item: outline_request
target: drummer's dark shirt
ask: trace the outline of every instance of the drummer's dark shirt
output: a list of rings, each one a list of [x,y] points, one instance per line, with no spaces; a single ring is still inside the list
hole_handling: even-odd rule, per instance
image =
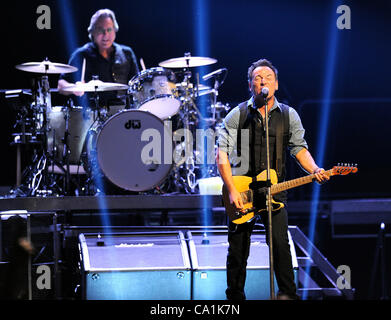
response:
[[[104,82],[113,82],[127,84],[132,77],[140,72],[139,70],[135,54],[130,47],[114,43],[113,44],[114,50],[108,59],[105,58],[99,53],[98,48],[95,43],[91,42],[79,48],[74,51],[71,56],[68,64],[79,68],[76,72],[60,75],[60,79],[64,79],[69,82],[74,83],[81,81],[83,62],[85,58],[85,69],[84,82],[87,82],[93,79],[93,76],[98,76],[98,79]],[[112,92],[99,93],[99,99],[100,105],[117,104],[123,103],[123,99],[118,99],[126,93],[123,91],[114,91]],[[73,96],[75,105],[82,105],[86,103],[85,99],[79,99]],[[88,94],[89,101],[93,96],[93,94]]]

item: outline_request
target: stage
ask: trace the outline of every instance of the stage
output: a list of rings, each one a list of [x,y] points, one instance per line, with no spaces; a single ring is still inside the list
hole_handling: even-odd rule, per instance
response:
[[[30,299],[117,299],[113,291],[95,293],[88,295],[85,290],[87,281],[92,281],[102,270],[83,270],[80,259],[81,237],[86,237],[93,240],[101,237],[102,242],[118,238],[122,245],[128,243],[128,254],[132,255],[131,246],[139,247],[143,241],[152,242],[157,238],[172,237],[165,240],[185,241],[182,250],[186,251],[193,238],[202,239],[202,235],[207,235],[212,243],[224,245],[227,234],[226,219],[220,196],[173,194],[171,195],[138,195],[51,197],[25,197],[0,199],[0,210],[3,218],[16,213],[27,217],[31,230],[31,239],[44,254],[37,255],[31,266],[32,276]],[[363,238],[372,243],[378,237],[379,223],[391,224],[391,199],[351,199],[345,200],[319,201],[317,223],[323,238],[315,239],[316,243],[311,242],[306,235],[311,205],[311,201],[290,201],[288,206],[289,214],[289,233],[297,265],[296,274],[299,294],[309,300],[330,299],[355,299],[355,289],[351,287],[338,288],[339,266],[331,263],[342,252],[331,252],[332,243],[339,243],[339,249],[343,243],[352,239],[358,239],[358,243],[363,243]],[[37,269],[41,265],[49,266],[52,277],[53,285],[50,290],[37,290],[34,285],[38,278]],[[157,257],[145,271],[146,265],[137,272],[166,270]],[[189,285],[185,294],[177,299],[192,300],[194,287]],[[263,225],[258,223],[253,240],[256,246],[258,236],[264,236]],[[213,273],[225,268],[223,254],[216,262],[219,266],[208,271]],[[264,291],[260,293],[249,289],[254,298],[263,300],[268,295]],[[186,274],[197,274],[202,271],[193,268],[193,264],[184,268]],[[133,292],[133,296],[129,293],[123,297],[130,300],[140,298],[140,292]],[[365,251],[374,252],[375,244],[368,247],[362,246],[360,254],[365,255]],[[216,257],[221,250],[211,244],[209,253]],[[205,212],[208,212],[211,225],[203,225]],[[203,290],[199,296],[218,300],[221,292],[214,297],[206,295]],[[348,267],[358,272],[360,267],[348,262]],[[135,276],[134,269],[125,267],[129,271],[130,279]],[[308,266],[317,270],[318,274],[308,273]],[[94,281],[88,283],[89,292],[93,290]],[[344,254],[345,260],[351,260],[350,254]],[[88,255],[97,254],[98,246]],[[151,256],[145,248],[142,255]],[[329,242],[327,246],[324,238],[327,233]],[[153,297],[165,301],[166,296]],[[84,246],[85,254],[92,248]],[[388,239],[390,235],[387,231],[383,236]],[[127,260],[120,259],[123,266]],[[71,292],[79,287],[77,294]],[[254,270],[263,270],[255,265]],[[104,224],[110,220],[111,225]],[[106,215],[109,220],[102,219]],[[143,295],[142,299],[149,299]],[[105,272],[111,269],[106,267]]]

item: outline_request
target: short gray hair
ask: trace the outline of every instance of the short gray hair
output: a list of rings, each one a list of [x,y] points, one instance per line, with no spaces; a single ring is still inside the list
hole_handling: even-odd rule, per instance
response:
[[[115,33],[116,32],[119,30],[119,26],[114,13],[112,10],[108,9],[101,9],[94,13],[94,14],[91,18],[89,27],[88,28],[89,37],[93,42],[92,32],[94,31],[96,23],[101,18],[111,18],[112,22],[113,21]]]

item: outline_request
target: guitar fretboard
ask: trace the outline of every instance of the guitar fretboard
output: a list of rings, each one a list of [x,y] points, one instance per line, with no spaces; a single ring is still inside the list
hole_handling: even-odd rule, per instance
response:
[[[272,195],[276,194],[283,191],[299,186],[313,182],[315,178],[315,174],[311,174],[306,176],[287,181],[276,184],[271,186],[271,191]],[[331,169],[326,171],[324,173],[330,177],[333,173],[333,169]]]

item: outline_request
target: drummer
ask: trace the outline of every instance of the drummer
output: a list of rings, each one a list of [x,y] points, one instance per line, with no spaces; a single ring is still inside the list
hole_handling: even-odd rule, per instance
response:
[[[129,80],[140,71],[139,70],[134,51],[129,47],[115,42],[116,34],[119,28],[114,12],[109,9],[99,9],[91,18],[90,24],[88,28],[89,37],[92,41],[77,49],[70,56],[69,64],[78,68],[78,71],[74,73],[62,74],[59,79],[58,84],[59,92],[65,95],[73,94],[77,96],[83,96],[84,92],[66,92],[61,89],[79,82],[88,82],[93,79],[93,76],[98,76],[98,79],[104,82],[115,82],[124,84],[128,84]],[[99,95],[99,100],[101,105],[109,105],[124,104],[124,92],[106,92]],[[77,101],[79,106],[81,101]]]

